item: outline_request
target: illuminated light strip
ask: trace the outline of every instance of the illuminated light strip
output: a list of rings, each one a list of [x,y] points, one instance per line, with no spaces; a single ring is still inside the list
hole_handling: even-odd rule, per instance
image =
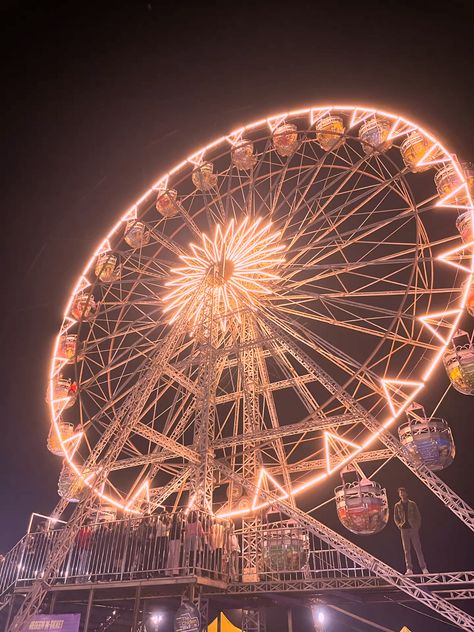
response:
[[[70,452],[71,458],[75,454],[81,442],[84,435],[84,431],[81,431],[64,440],[61,437],[58,433],[58,438],[60,439],[60,443],[62,448],[65,453],[67,452],[67,448],[64,447],[66,443],[70,443],[74,441],[74,446]]]
[[[324,434],[324,441],[325,449],[326,465],[327,473],[330,474],[337,469],[339,469],[345,464],[352,460],[356,454],[360,453],[362,447],[347,439],[340,437],[333,433],[326,431]],[[333,468],[331,468],[330,449],[330,438],[337,442],[347,445],[354,448],[354,452],[345,458]]]
[[[399,116],[394,123],[388,135],[387,140],[392,140],[396,138],[412,132],[417,130],[416,126],[412,125],[407,125],[405,121],[403,123]],[[398,129],[401,123],[403,127],[402,131]]]
[[[123,215],[120,221],[123,223],[128,221],[132,219],[137,219],[137,206],[135,205],[127,212]]]
[[[63,322],[61,328],[61,335],[67,333],[70,328],[77,323],[77,321],[71,317],[67,316],[63,319]],[[66,325],[65,327],[65,323],[69,323]]]
[[[416,167],[431,165],[448,162],[451,158],[448,153],[444,150],[438,142],[436,142],[430,147],[416,164]],[[436,150],[440,150],[443,155],[442,157],[432,160],[427,160]]]
[[[433,320],[441,317],[455,315],[458,317],[455,319],[456,325],[459,320],[459,317],[462,312],[462,309],[455,309],[447,311],[431,314],[427,314],[418,318],[418,320],[430,330],[444,345],[448,344],[452,334],[454,328],[453,324],[443,325],[450,328],[450,331],[447,338],[441,335],[432,325],[427,322],[427,320]],[[438,323],[438,327],[443,326],[442,319]]]
[[[442,207],[454,208],[458,209],[461,208],[468,209],[472,209],[472,200],[470,194],[469,188],[466,182],[464,181],[455,189],[447,195],[438,201],[435,205],[437,207],[444,206]],[[450,199],[455,197],[463,188],[469,204],[462,205],[457,203],[449,204],[447,203]]]
[[[91,285],[89,281],[85,276],[88,268],[86,268],[80,278],[73,290],[70,296],[69,300],[65,309],[63,319],[65,320],[67,319],[72,320],[69,315],[70,310],[73,302],[75,298],[78,293],[83,291],[83,290]],[[92,257],[91,261],[94,259]]]
[[[362,122],[369,118],[371,116],[377,114],[377,111],[369,109],[370,110],[359,108],[355,108],[353,112],[350,120],[349,129]],[[358,117],[358,112],[364,112],[364,114]]]
[[[331,113],[332,109],[333,108],[328,108],[324,110],[314,109],[314,108],[310,110],[310,123],[312,127],[317,121]],[[315,112],[319,112],[317,116],[315,116]]]
[[[110,243],[109,238],[106,238],[100,245],[98,249],[97,249],[95,253],[95,257],[96,257],[101,254],[107,252],[111,250],[111,246]],[[119,224],[121,224],[124,216],[122,216],[120,220]]]
[[[398,125],[404,125],[418,131],[433,143],[437,143],[443,152],[450,157],[451,163],[463,182],[464,177],[457,162],[432,134],[419,125],[413,123],[405,118],[392,113],[370,107],[341,104],[325,104],[320,106],[293,110],[286,114],[278,114],[252,122],[244,126],[244,131],[253,130],[279,118],[283,120],[288,117],[300,117],[308,115],[310,122],[317,112],[334,111],[351,113],[351,127],[372,115],[380,115],[392,121]],[[162,176],[147,190],[136,201],[132,207],[139,208],[142,203],[146,201],[160,188],[167,188],[170,177],[178,172],[189,164],[188,160],[183,160]],[[97,255],[97,250],[86,264],[79,280],[72,290],[65,311],[65,317],[68,316],[73,301],[78,291],[90,285],[86,277]],[[299,487],[293,488],[292,494],[294,495],[316,484],[328,476],[324,473],[303,483]],[[195,156],[221,144],[228,142],[228,134],[220,137],[191,155]],[[55,358],[59,340],[59,334],[54,345],[54,351],[51,363],[49,379],[50,386],[54,383],[55,375]],[[107,239],[111,239],[122,225],[122,218],[132,209],[128,209],[108,233]],[[96,489],[99,496],[117,508],[125,509],[124,504],[102,494]],[[444,346],[439,352],[423,378],[426,379],[434,369],[444,351]],[[372,434],[363,445],[363,449],[369,446],[380,433]],[[65,457],[74,471],[82,478],[82,474],[72,460]],[[390,417],[382,425],[382,429],[388,428],[394,421],[396,417]],[[57,417],[51,402],[50,404],[51,416],[53,423],[57,424]],[[458,267],[464,271],[468,271],[465,267],[446,261],[451,265]],[[244,515],[249,510],[241,510],[234,515]],[[462,306],[464,308],[467,292],[464,297]],[[139,513],[129,508],[130,513]],[[261,504],[256,510],[266,506]],[[80,288],[81,282],[85,282],[84,286]],[[468,192],[470,201],[472,205],[470,193]],[[365,117],[359,114],[365,112]],[[439,260],[445,260],[440,255]],[[443,256],[449,256],[449,252]]]
[[[57,419],[59,419],[63,411],[67,408],[67,404],[70,400],[72,398],[68,397],[64,397],[66,398],[61,398],[53,400],[50,401],[56,412],[56,408],[54,406],[57,402],[58,403],[64,402],[64,404],[59,408],[55,414],[57,415]]]
[[[155,191],[160,190],[165,190],[168,188],[169,178],[169,174],[167,174],[164,176],[151,187],[151,190]],[[135,207],[137,208],[137,204]]]
[[[396,417],[404,410],[425,385],[424,382],[414,381],[409,381],[386,379],[382,379],[381,382],[384,392],[392,414]],[[406,397],[406,402],[397,410],[395,409],[393,400],[388,389],[389,384],[390,385],[415,387],[415,391],[411,395],[407,395],[400,390],[402,389],[393,389],[398,393]]]
[[[59,376],[62,369],[65,365],[69,362],[67,358],[64,358],[57,356],[54,358],[54,362],[56,362],[58,366],[55,369],[55,376]]]
[[[141,485],[137,491],[125,506],[125,509],[130,509],[132,505],[135,501],[143,492],[145,490],[145,494],[148,506],[150,502],[149,481],[145,480],[143,484]]]
[[[246,128],[242,127],[232,132],[227,136],[226,135],[226,140],[233,146],[235,146],[241,139]]]
[[[46,519],[47,521],[55,523],[59,522],[65,524],[67,524],[67,522],[51,516],[47,516],[36,512],[33,512],[30,517],[27,533],[28,535],[31,531],[32,523],[35,516],[38,517]]]
[[[197,166],[201,165],[203,161],[203,157],[205,153],[207,148],[204,148],[192,155],[187,158],[187,162],[188,162],[196,166]]]
[[[456,262],[451,261],[447,258],[452,255],[460,252],[466,249],[474,247],[474,240],[465,244],[464,243],[457,247],[438,256],[437,259],[449,265],[457,268],[461,270],[470,274],[474,272],[474,258],[471,251],[471,267],[469,268]],[[466,292],[464,299],[462,307],[464,307],[465,301],[467,297],[467,293]]]
[[[289,494],[266,470],[262,467],[258,478],[257,487],[255,495],[251,507],[252,511],[256,510],[258,497],[261,489],[264,477],[270,481],[283,495],[277,498],[281,500],[288,498]]]
[[[288,115],[287,113],[283,113],[285,114],[281,114],[274,117],[270,117],[266,119],[267,124],[270,129],[272,133],[283,123],[284,123]]]

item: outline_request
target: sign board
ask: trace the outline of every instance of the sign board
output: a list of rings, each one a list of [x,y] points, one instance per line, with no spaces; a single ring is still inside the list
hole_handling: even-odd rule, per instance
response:
[[[175,615],[174,624],[174,632],[200,632],[200,618],[198,610],[191,604],[187,603],[183,603],[177,611]]]
[[[34,615],[22,629],[22,632],[42,631],[75,632],[79,632],[80,618],[81,614],[50,614],[48,615]]]

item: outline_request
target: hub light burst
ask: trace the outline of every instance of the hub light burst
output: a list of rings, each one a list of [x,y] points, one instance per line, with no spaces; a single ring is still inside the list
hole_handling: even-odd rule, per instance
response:
[[[207,296],[206,287],[212,286],[214,294],[214,308],[218,314],[222,328],[225,328],[226,320],[231,313],[236,312],[244,305],[257,307],[264,296],[272,293],[272,287],[280,278],[276,273],[277,267],[285,261],[280,255],[285,246],[279,244],[280,231],[272,231],[272,222],[262,223],[261,217],[251,222],[247,216],[239,225],[232,219],[225,229],[217,224],[213,240],[203,233],[201,245],[190,244],[192,254],[181,256],[185,266],[171,270],[176,276],[166,285],[174,289],[163,299],[168,303],[164,311],[172,313],[171,323],[193,302],[196,306],[190,323],[192,330],[195,327]]]

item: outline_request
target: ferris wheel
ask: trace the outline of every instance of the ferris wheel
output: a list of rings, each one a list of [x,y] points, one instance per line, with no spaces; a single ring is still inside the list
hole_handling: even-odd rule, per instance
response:
[[[296,504],[302,494],[318,495],[318,484],[349,470],[354,475],[335,492],[339,518],[352,532],[373,534],[384,526],[388,516],[385,490],[366,476],[369,464],[397,455],[443,499],[448,493],[432,472],[445,468],[454,459],[454,439],[446,421],[430,418],[423,405],[431,375],[442,360],[456,389],[474,394],[474,355],[469,335],[463,341],[459,326],[464,307],[474,309],[471,292],[474,174],[426,130],[400,116],[363,107],[322,106],[271,116],[233,131],[197,151],[160,178],[122,217],[98,246],[72,289],[52,357],[47,397],[52,421],[47,447],[63,459],[58,493],[71,502],[79,500],[89,486],[97,493],[103,511],[150,512],[161,506],[196,506],[225,517],[249,517],[270,506],[273,498]],[[372,513],[350,511],[363,496]],[[462,503],[454,501],[453,510],[462,515]]]

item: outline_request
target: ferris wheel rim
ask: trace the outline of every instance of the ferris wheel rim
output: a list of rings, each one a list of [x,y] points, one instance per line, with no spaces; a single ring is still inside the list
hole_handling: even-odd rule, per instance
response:
[[[399,125],[407,125],[411,131],[418,131],[437,145],[450,162],[454,167],[463,185],[467,184],[457,158],[448,152],[437,139],[423,128],[402,117],[381,110],[359,106],[335,105],[313,107],[277,114],[251,123],[220,137],[192,154],[155,182],[121,217],[98,246],[84,268],[69,298],[64,314],[63,325],[55,341],[49,378],[50,389],[58,373],[58,352],[60,336],[69,330],[71,323],[70,310],[75,296],[89,285],[87,276],[98,255],[104,252],[110,240],[122,229],[124,222],[131,218],[141,204],[145,202],[158,190],[166,184],[169,178],[187,166],[195,163],[196,158],[202,159],[207,151],[226,143],[232,144],[247,131],[266,125],[273,131],[281,122],[291,118],[310,116],[312,128],[319,115],[329,112],[352,112],[350,129],[360,124],[366,117],[380,115],[393,121],[392,133],[396,132]],[[421,381],[407,381],[406,384],[415,387],[414,393],[398,411],[392,408],[393,416],[382,424],[383,431],[391,426],[394,422],[421,390],[439,361],[458,325],[466,301],[469,287],[467,287],[462,296],[459,312],[454,320],[449,334],[442,345],[433,363],[423,375]],[[54,404],[51,400],[50,409],[55,431],[65,452],[66,459],[76,474],[106,502],[131,512],[135,511],[122,505],[106,494],[95,488],[92,482],[85,477],[69,455],[70,451],[63,443],[58,427],[59,414],[57,414]],[[292,495],[296,495],[315,484],[316,479],[300,485],[292,490]],[[378,435],[373,433],[361,448],[365,449],[375,441]],[[437,259],[444,260],[461,248],[449,250]],[[473,210],[472,200],[467,186],[468,200],[467,209]],[[351,454],[337,469],[341,469],[355,455]],[[318,476],[318,481],[326,478],[335,470]],[[471,267],[467,272],[469,276],[474,270],[474,261],[471,259]],[[269,504],[265,502],[262,506],[251,507],[256,511]],[[390,380],[382,380],[385,391]],[[462,248],[466,248],[471,244],[462,244]],[[387,391],[387,396],[390,405],[390,396]],[[408,134],[407,130],[401,134]]]

